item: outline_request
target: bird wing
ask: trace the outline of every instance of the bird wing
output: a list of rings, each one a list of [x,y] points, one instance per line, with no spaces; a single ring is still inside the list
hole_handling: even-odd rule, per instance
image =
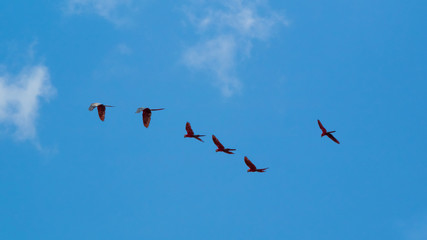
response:
[[[151,111],[155,111],[164,110],[166,108],[161,108],[157,109],[151,109]]]
[[[147,108],[146,107],[143,111],[142,117],[143,119],[143,123],[146,128],[148,128],[149,125],[151,120],[151,110]]]
[[[137,109],[136,113],[139,113],[143,111],[144,109],[145,108],[141,107]]]
[[[256,170],[257,169],[255,165],[245,156],[244,159],[245,162],[248,167],[252,170]]]
[[[340,144],[340,142],[331,134],[327,134],[328,137],[332,140],[338,144]]]
[[[92,103],[89,108],[89,111],[91,111],[95,108],[101,104],[99,103]]]
[[[318,124],[320,128],[322,131],[323,132],[327,132],[326,129],[325,129],[319,119],[318,121],[317,119],[318,123]]]
[[[194,133],[189,122],[187,122],[186,125],[186,130],[188,135],[194,135]]]
[[[220,149],[224,149],[224,147],[220,142],[215,136],[216,135],[212,135],[213,142],[214,142],[216,146]]]
[[[100,121],[104,121],[105,117],[105,111],[106,109],[104,105],[102,104],[101,104],[97,106],[99,118],[102,120]]]

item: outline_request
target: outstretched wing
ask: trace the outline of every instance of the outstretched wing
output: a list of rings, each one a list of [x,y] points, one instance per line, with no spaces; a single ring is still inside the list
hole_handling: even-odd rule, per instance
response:
[[[145,108],[141,107],[140,108],[139,107],[135,113],[139,113],[143,111],[144,109]]]
[[[331,134],[327,134],[328,137],[332,140],[338,144],[340,144],[340,142]]]
[[[187,122],[186,125],[186,130],[188,135],[194,135],[194,133],[189,122]]]
[[[325,129],[319,119],[318,121],[317,119],[318,123],[318,124],[320,128],[322,131],[323,132],[327,132],[326,129]]]
[[[92,103],[89,108],[89,111],[91,111],[95,108],[101,104],[99,103]]]
[[[245,162],[248,167],[252,170],[256,170],[257,169],[255,165],[245,156],[244,159]]]
[[[102,121],[104,121],[105,117],[105,113],[106,107],[102,104],[97,106],[99,117],[101,120]]]
[[[212,135],[213,142],[214,142],[216,146],[220,149],[224,149],[224,147],[215,136],[216,135]]]
[[[151,109],[151,111],[155,111],[164,110],[166,108],[161,108],[157,109]]]
[[[152,114],[150,109],[149,108],[145,108],[143,111],[142,117],[143,119],[143,123],[146,128],[148,128],[149,125],[151,120],[151,114]]]

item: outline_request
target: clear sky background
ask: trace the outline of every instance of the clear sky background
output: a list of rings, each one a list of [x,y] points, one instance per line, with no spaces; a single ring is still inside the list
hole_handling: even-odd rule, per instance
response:
[[[49,1],[7,0],[0,3],[0,239],[201,239],[376,240],[427,240],[427,104],[427,3],[423,1],[370,0],[356,1],[203,0],[165,1],[73,0]],[[167,109],[153,113],[150,128],[143,127],[141,115],[133,113],[141,106]],[[96,112],[89,112],[88,107],[93,101],[118,106],[107,109],[105,122],[100,121]],[[195,133],[206,134],[205,143],[183,138],[186,120],[192,123]],[[234,156],[216,152],[210,134],[215,134],[226,147],[238,148]],[[334,130],[340,145],[320,136],[317,118],[330,130]],[[266,173],[247,173],[243,156],[248,156],[257,167],[270,167]]]

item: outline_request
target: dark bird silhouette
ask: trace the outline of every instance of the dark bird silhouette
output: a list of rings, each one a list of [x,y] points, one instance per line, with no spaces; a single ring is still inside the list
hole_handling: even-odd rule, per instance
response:
[[[327,131],[323,126],[319,120],[318,119],[318,124],[320,128],[322,131],[321,137],[325,136],[325,135],[327,136],[332,140],[338,144],[340,144],[340,142],[331,134],[337,131],[333,131],[327,132]]]
[[[142,117],[144,126],[145,126],[147,129],[149,125],[151,120],[152,111],[157,111],[165,109],[163,108],[157,109],[143,108],[141,107],[137,109],[136,113],[140,113],[141,111],[143,112]]]
[[[265,172],[266,169],[269,169],[267,168],[257,169],[255,165],[254,165],[245,155],[244,160],[246,164],[249,168],[247,171],[248,172]]]
[[[89,111],[91,111],[95,108],[97,108],[99,117],[102,120],[100,121],[104,121],[105,117],[106,106],[107,107],[113,107],[115,106],[106,105],[99,103],[92,103],[89,108]]]
[[[216,135],[212,135],[212,137],[213,141],[218,148],[217,150],[216,148],[216,152],[221,152],[219,151],[229,154],[234,154],[234,153],[230,151],[235,151],[236,149],[225,148],[219,141],[215,136]]]
[[[187,134],[183,136],[185,137],[183,138],[194,138],[202,142],[204,142],[200,137],[206,136],[204,135],[194,135],[194,133],[189,122],[186,123],[186,128]]]

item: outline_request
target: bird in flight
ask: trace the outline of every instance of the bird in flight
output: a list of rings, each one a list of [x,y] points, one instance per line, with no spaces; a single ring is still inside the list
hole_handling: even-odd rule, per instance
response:
[[[204,141],[199,137],[201,137],[206,136],[204,135],[194,135],[194,133],[189,122],[186,123],[186,128],[187,134],[183,136],[185,137],[183,138],[194,138],[202,142]]]
[[[221,152],[219,151],[229,154],[234,154],[234,153],[230,151],[235,151],[236,149],[225,148],[219,141],[215,136],[216,135],[212,135],[212,137],[213,141],[218,148],[217,150],[216,148],[216,152]]]
[[[257,169],[255,165],[254,165],[245,155],[244,160],[246,164],[249,168],[247,171],[248,172],[265,172],[266,169],[269,169],[267,168]]]
[[[323,126],[320,121],[321,120],[318,120],[318,124],[320,128],[322,131],[321,137],[325,136],[325,135],[329,137],[332,140],[338,144],[340,144],[340,142],[331,134],[337,131],[333,131],[327,132],[327,131]]]
[[[165,109],[163,108],[157,109],[143,108],[141,107],[137,109],[136,113],[140,113],[141,111],[143,112],[142,115],[143,123],[146,128],[148,128],[149,124],[150,124],[152,111],[157,111]]]
[[[105,113],[106,107],[113,107],[115,106],[106,105],[99,103],[92,103],[89,108],[89,111],[91,111],[95,108],[97,108],[99,117],[102,120],[100,121],[104,121],[105,117]]]

